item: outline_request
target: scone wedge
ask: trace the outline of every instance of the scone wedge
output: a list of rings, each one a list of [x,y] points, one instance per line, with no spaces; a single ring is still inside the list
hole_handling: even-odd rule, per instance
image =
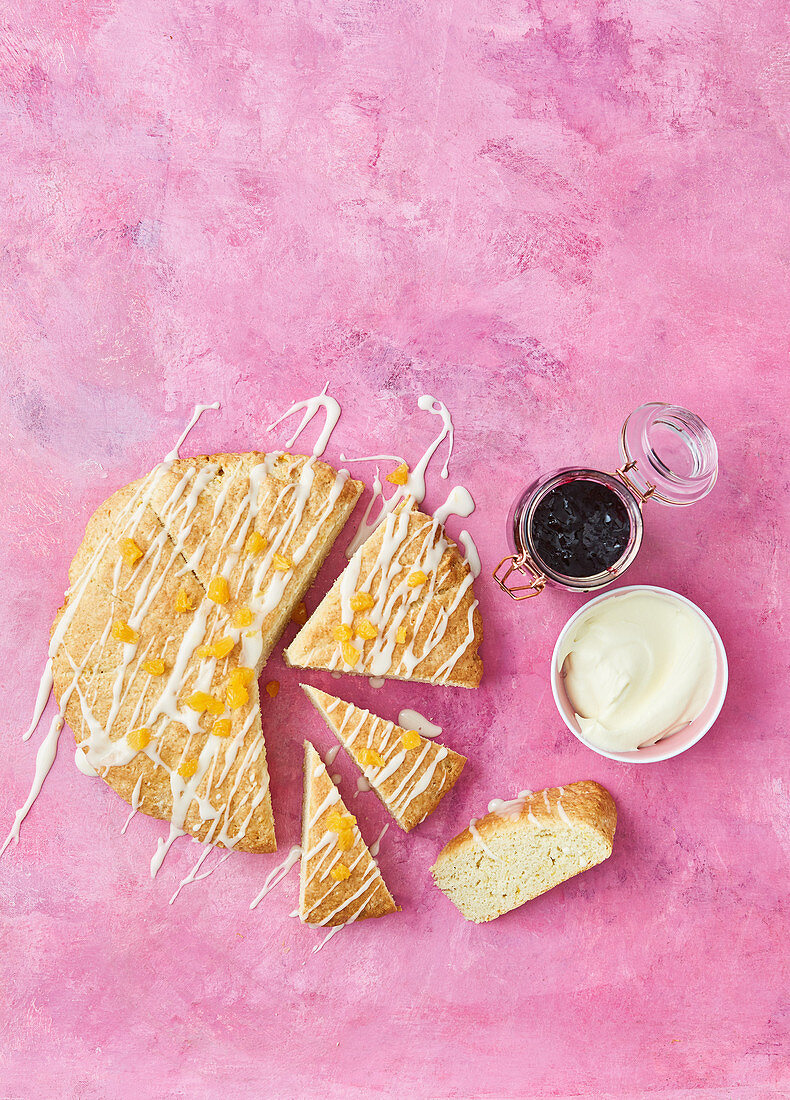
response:
[[[305,743],[299,914],[301,920],[314,926],[336,926],[374,917],[380,917],[399,910],[385,883],[377,865],[363,839],[353,816],[349,814],[318,753],[310,742]]]
[[[473,586],[475,573],[437,519],[420,511],[410,498],[386,518],[361,547],[284,654],[286,662],[292,666],[465,687],[478,687],[483,667],[478,651],[482,638],[482,622]]]
[[[432,869],[434,881],[469,921],[486,922],[514,909],[572,877],[602,862],[611,854],[617,818],[615,803],[608,791],[594,781],[582,781],[533,793],[526,792],[510,802],[500,802],[493,811],[475,822],[445,845]]]
[[[441,800],[454,786],[466,762],[464,757],[412,730],[407,730],[339,698],[302,683],[305,693],[362,772],[372,788],[402,829],[408,832],[435,810]]]

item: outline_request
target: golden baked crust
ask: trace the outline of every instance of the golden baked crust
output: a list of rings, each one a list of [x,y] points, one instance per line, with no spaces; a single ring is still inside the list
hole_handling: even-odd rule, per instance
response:
[[[333,669],[358,674],[470,687],[479,686],[483,667],[478,651],[483,638],[482,621],[474,593],[471,569],[438,521],[413,507],[403,506],[389,515],[362,546],[284,654],[287,663],[300,668]],[[352,627],[351,645],[360,655],[354,664],[345,659],[342,642],[334,635],[341,623]],[[355,612],[350,602],[355,593],[368,593],[374,600],[373,607]],[[370,622],[377,630],[376,638],[365,638],[355,633],[362,621]],[[422,573],[426,578],[424,583],[410,583]]]
[[[303,814],[302,821],[302,848],[299,913],[301,920],[312,925],[334,926],[374,917],[380,917],[399,910],[384,882],[378,867],[363,840],[354,818],[350,816],[319,755],[311,743],[305,741]],[[348,821],[348,842],[344,850],[338,844],[339,834],[332,830],[332,815],[339,815]],[[344,879],[335,879],[331,872],[339,870],[349,875]]]
[[[441,851],[432,869],[435,882],[468,919],[478,922],[494,919],[607,858],[611,853],[617,818],[616,806],[608,791],[595,781],[583,781],[524,795],[500,805],[449,841]]]
[[[408,832],[433,812],[441,800],[453,787],[465,766],[466,758],[435,742],[421,737],[415,731],[411,731],[417,743],[413,748],[405,749],[403,740],[406,730],[350,703],[310,686],[302,684],[305,693],[362,772],[379,798],[404,831]],[[381,756],[384,764],[366,763],[366,750],[373,750]]]
[[[93,514],[69,572],[70,588],[53,626],[55,695],[88,760],[115,791],[145,813],[170,821],[199,839],[242,850],[271,851],[276,848],[257,681],[265,660],[358,499],[362,486],[312,458],[255,453],[243,455],[214,455],[163,463],[144,478],[116,492]],[[218,715],[188,705],[193,693],[202,693],[223,706]],[[208,598],[211,581],[224,576],[228,584],[226,603]],[[225,638],[233,642],[231,652],[212,655],[199,650]],[[136,638],[129,644],[114,636],[115,623],[131,627]],[[143,727],[150,741],[140,749],[126,735]],[[130,538],[141,557],[126,561],[121,547]],[[152,674],[144,665],[152,659],[164,662],[164,674]],[[253,552],[247,541],[254,531],[265,548]],[[230,726],[219,736],[211,732],[219,717]],[[276,569],[275,552],[283,555],[293,567]],[[190,610],[177,610],[182,598]]]

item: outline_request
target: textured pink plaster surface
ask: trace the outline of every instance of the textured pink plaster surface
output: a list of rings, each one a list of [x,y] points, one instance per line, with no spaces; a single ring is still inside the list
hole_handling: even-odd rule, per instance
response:
[[[426,504],[434,508],[456,481],[472,489],[478,509],[466,523],[482,551],[486,678],[478,692],[309,677],[393,716],[409,703],[435,719],[471,763],[454,793],[414,835],[386,834],[379,863],[404,912],[345,931],[314,957],[318,935],[289,918],[297,894],[295,873],[253,913],[247,907],[278,857],[232,856],[214,877],[166,903],[199,851],[181,841],[152,883],[147,864],[163,825],[138,815],[123,838],[124,805],[102,784],[77,773],[68,730],[44,791],[0,867],[0,1094],[4,1097],[681,1097],[787,1096],[788,767],[786,610],[788,393],[788,11],[779,0],[541,3],[498,0],[245,2],[40,0],[4,9],[0,26],[1,428],[3,432],[0,813],[3,834],[28,790],[37,741],[22,745],[52,617],[87,516],[108,492],[144,471],[173,444],[196,400],[222,400],[189,439],[185,453],[282,446],[288,433],[264,431],[273,416],[329,381],[345,410],[326,457],[396,448],[413,461],[434,434],[435,421],[415,408],[418,395],[432,392],[451,406],[458,439],[448,484],[432,465]],[[716,728],[684,757],[641,769],[595,757],[564,730],[550,696],[547,661],[560,626],[584,598],[554,591],[518,608],[495,590],[488,573],[505,551],[504,516],[515,492],[537,473],[567,463],[615,464],[618,426],[631,407],[651,398],[685,403],[707,418],[719,441],[722,474],[713,494],[694,509],[646,509],[647,542],[626,581],[663,584],[697,601],[719,626],[731,660],[731,690]],[[467,924],[432,884],[428,869],[442,844],[495,796],[590,777],[608,785],[620,808],[615,853],[606,864],[486,927]],[[283,689],[264,711],[281,852],[298,838],[301,738],[332,742],[276,653],[269,668]],[[344,791],[371,841],[386,818],[372,794],[352,800],[353,771],[339,758]],[[308,597],[312,608],[342,564],[339,546]]]

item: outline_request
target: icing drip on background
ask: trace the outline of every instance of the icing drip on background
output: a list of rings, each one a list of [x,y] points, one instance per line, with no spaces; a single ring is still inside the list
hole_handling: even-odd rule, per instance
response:
[[[302,432],[319,411],[323,409],[325,416],[324,426],[313,448],[313,456],[318,457],[323,455],[332,433],[341,415],[341,407],[336,399],[327,395],[328,381],[319,395],[294,404],[266,429],[269,431],[297,412],[304,410],[304,415],[297,429],[285,446],[292,447]]]

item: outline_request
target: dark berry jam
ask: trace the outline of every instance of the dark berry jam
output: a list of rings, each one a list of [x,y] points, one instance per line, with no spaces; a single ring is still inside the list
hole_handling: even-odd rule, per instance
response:
[[[592,577],[615,565],[625,553],[631,531],[631,524],[627,508],[613,491],[600,483],[580,478],[558,486],[547,493],[536,507],[532,522],[532,540],[535,551],[542,563],[557,574],[575,578]]]

